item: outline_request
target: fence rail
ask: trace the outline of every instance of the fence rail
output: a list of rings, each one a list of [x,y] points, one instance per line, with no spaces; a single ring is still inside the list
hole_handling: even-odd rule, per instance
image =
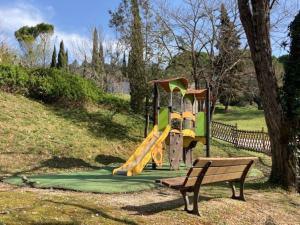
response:
[[[251,131],[238,129],[237,125],[231,125],[219,122],[213,121],[212,122],[212,137],[228,142],[232,144],[236,147],[259,152],[265,153],[269,155],[271,154],[271,150],[270,141],[268,133],[264,132],[263,130],[261,131]]]

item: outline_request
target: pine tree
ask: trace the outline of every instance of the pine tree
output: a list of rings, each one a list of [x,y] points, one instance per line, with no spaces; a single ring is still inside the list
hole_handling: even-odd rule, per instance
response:
[[[61,69],[65,69],[67,67],[66,62],[66,55],[64,47],[64,43],[62,40],[60,43],[60,47],[59,51],[58,56],[57,68]]]
[[[216,59],[216,72],[219,77],[223,77],[224,81],[223,80],[221,88],[220,100],[225,106],[226,112],[231,102],[237,100],[242,94],[242,79],[239,77],[238,72],[241,69],[238,64],[234,66],[235,62],[239,59],[241,50],[239,50],[240,44],[239,37],[233,22],[231,22],[224,4],[221,5],[220,26],[220,32],[219,39],[217,47],[219,51],[219,53]]]
[[[133,19],[132,21],[130,41],[131,50],[128,65],[128,76],[130,84],[130,92],[131,98],[130,103],[131,107],[134,112],[142,112],[144,107],[143,103],[146,93],[145,64],[143,58],[143,54],[144,46],[142,33],[141,22],[141,18],[139,12],[139,6],[137,0],[131,0],[131,11]]]
[[[56,47],[54,44],[54,47],[52,57],[51,63],[50,67],[53,68],[55,68],[57,63],[57,58]]]

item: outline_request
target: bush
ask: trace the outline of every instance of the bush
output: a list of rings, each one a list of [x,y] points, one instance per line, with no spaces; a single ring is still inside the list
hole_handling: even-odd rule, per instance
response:
[[[5,65],[0,65],[0,87],[1,89],[9,92],[13,92],[22,93],[26,94],[28,89],[27,88],[29,80],[29,76],[26,70],[22,68],[17,66]]]
[[[52,69],[37,69],[31,72],[32,76],[30,80],[29,89],[29,95],[34,98],[42,100],[46,102],[55,102],[59,101],[62,102],[81,103],[90,101],[97,102],[100,98],[102,94],[96,85],[91,81],[83,78],[78,75],[72,74],[62,70]]]
[[[99,102],[103,95],[99,88],[95,84],[95,83],[78,75],[67,72],[63,70],[41,68],[32,70],[26,70],[17,66],[10,66],[0,65],[0,88],[3,90],[13,92],[22,92],[30,97],[49,103],[60,102],[74,104],[88,102]]]

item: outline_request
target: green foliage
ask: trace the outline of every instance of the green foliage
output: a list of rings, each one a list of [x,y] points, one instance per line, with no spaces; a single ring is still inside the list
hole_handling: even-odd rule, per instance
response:
[[[37,69],[32,72],[32,79],[30,80],[29,91],[29,95],[34,98],[42,100],[46,102],[62,102],[81,103],[91,101],[96,102],[100,99],[101,93],[100,91],[93,82],[83,78],[78,75],[73,74],[66,72],[62,70],[50,69]]]
[[[37,35],[52,34],[54,33],[54,26],[50,24],[42,23],[39,24],[34,27],[35,28],[37,33],[39,34]]]
[[[11,92],[24,93],[26,93],[27,88],[29,80],[29,76],[25,69],[23,69],[17,66],[5,65],[0,65],[0,88],[3,90]]]
[[[92,65],[96,71],[99,71],[100,69],[100,65],[101,61],[100,63],[99,47],[98,32],[96,28],[95,27],[93,34],[93,41],[92,58]]]
[[[68,64],[67,62],[67,58],[64,46],[64,42],[62,40],[60,43],[60,47],[58,55],[57,68],[60,69],[66,69]]]
[[[99,40],[99,36],[98,32],[96,28],[94,28],[93,36],[93,40],[92,59],[91,64],[92,74],[91,78],[95,81],[97,85],[98,85],[102,88],[104,88],[103,82],[104,82],[103,72],[104,72],[103,46],[101,42],[101,40]]]
[[[239,50],[240,44],[238,33],[236,30],[233,22],[231,22],[227,11],[223,3],[221,6],[220,27],[220,35],[217,47],[219,51],[219,54],[216,58],[216,71],[218,75],[223,81],[220,90],[220,99],[221,103],[225,105],[226,109],[231,103],[231,101],[236,102],[241,98],[243,94],[242,92],[244,84],[242,82],[241,75],[238,73],[241,68],[239,68],[241,64],[235,64],[238,60],[242,52]]]
[[[60,102],[74,104],[89,102],[94,102],[96,103],[100,101],[102,97],[102,93],[95,83],[80,76],[75,74],[69,73],[63,70],[52,69],[52,68],[47,69],[43,68],[30,70],[26,70],[16,66],[8,66],[0,65],[0,88],[3,90],[13,92],[23,93],[33,98],[41,100],[45,102],[53,103],[54,102]]]
[[[38,30],[34,27],[23,26],[18,30],[15,32],[15,36],[18,41],[21,42],[31,43],[35,41],[35,40],[38,36]]]
[[[57,58],[56,47],[54,46],[52,57],[50,68],[51,66],[51,68],[55,68],[57,63]]]
[[[295,122],[300,120],[300,62],[300,11],[292,23],[290,25],[290,31],[289,35],[291,40],[290,49],[290,53],[288,57],[284,60],[285,64],[285,69],[284,84],[283,88],[285,109],[287,115],[289,119]],[[299,124],[299,123],[294,123],[294,125]]]
[[[144,108],[144,99],[146,95],[147,84],[146,83],[145,69],[144,54],[143,56],[144,46],[142,32],[141,22],[141,18],[139,12],[139,6],[137,0],[131,0],[131,10],[133,18],[132,25],[130,41],[131,49],[128,62],[128,76],[130,84],[131,98],[130,104],[133,111],[136,112],[142,112]]]
[[[27,26],[24,26],[19,29],[15,32],[15,37],[19,43],[22,50],[24,52],[25,58],[29,64],[29,67],[33,65],[35,61],[35,54],[33,53],[36,53],[37,49],[35,49],[35,43],[39,36],[41,42],[44,46],[44,66],[45,64],[45,49],[46,43],[50,35],[51,36],[54,32],[54,26],[50,24],[42,23],[41,23],[31,27]]]

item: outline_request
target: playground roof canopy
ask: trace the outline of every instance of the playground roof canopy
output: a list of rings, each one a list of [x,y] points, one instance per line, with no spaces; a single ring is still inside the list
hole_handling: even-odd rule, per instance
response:
[[[173,78],[161,80],[154,80],[150,82],[154,84],[158,84],[167,92],[179,92],[179,91],[183,94],[181,95],[185,95],[186,91],[188,87],[188,83],[187,79],[186,79],[182,77],[177,77],[179,78]]]
[[[198,89],[200,90],[192,89],[188,89],[185,96],[189,98],[190,99],[194,99],[194,96],[198,101],[201,100],[205,100],[206,98],[207,89]]]

